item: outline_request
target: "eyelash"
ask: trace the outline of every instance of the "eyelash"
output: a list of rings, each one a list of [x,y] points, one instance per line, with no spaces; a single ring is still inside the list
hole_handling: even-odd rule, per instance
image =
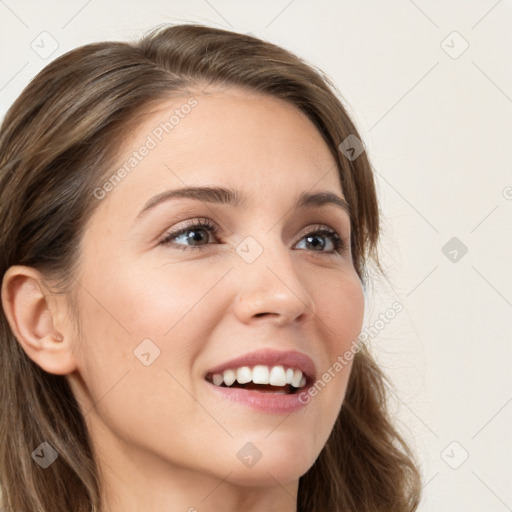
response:
[[[218,229],[212,222],[207,219],[199,219],[191,221],[189,225],[176,231],[167,233],[162,240],[158,244],[168,247],[174,245],[181,250],[191,250],[202,249],[211,243],[198,246],[189,246],[182,244],[173,244],[172,240],[191,231],[198,229],[204,229],[217,238],[218,233]],[[301,240],[308,236],[320,234],[331,237],[334,249],[330,251],[310,251],[314,253],[326,254],[343,253],[347,248],[347,244],[344,238],[340,236],[337,232],[332,229],[325,226],[315,226],[313,230],[309,231],[302,236]]]

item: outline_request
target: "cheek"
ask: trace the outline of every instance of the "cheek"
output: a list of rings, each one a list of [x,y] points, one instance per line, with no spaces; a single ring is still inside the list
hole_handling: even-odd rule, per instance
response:
[[[333,425],[343,402],[349,379],[356,348],[359,342],[358,337],[361,331],[364,317],[364,293],[356,273],[339,279],[332,279],[328,289],[324,289],[315,302],[317,307],[316,314],[319,319],[317,323],[322,332],[320,339],[323,346],[316,351],[323,354],[324,358],[316,380],[316,392],[313,392],[312,398],[316,397],[321,417],[325,418],[326,424]]]
[[[129,442],[150,443],[151,433],[158,432],[165,437],[173,433],[186,431],[190,421],[195,421],[194,402],[184,390],[189,390],[194,394],[191,367],[198,349],[191,340],[202,339],[192,305],[198,301],[194,294],[178,293],[179,288],[172,290],[160,282],[158,287],[140,286],[135,279],[117,281],[113,279],[103,295],[98,294],[93,298],[87,295],[82,297],[80,311],[83,324],[86,319],[91,319],[89,326],[83,325],[83,338],[79,344],[79,369],[84,385],[74,389],[92,430],[97,429],[104,425],[119,438]]]
[[[357,276],[355,273],[338,280],[334,278],[328,288],[323,291],[315,301],[317,308],[316,312],[321,321],[319,325],[323,327],[325,339],[329,340],[329,350],[332,360],[352,346],[362,329],[365,303],[363,289]]]
[[[197,315],[197,311],[201,310],[202,314],[210,307],[213,311],[211,300],[213,295],[209,293],[226,271],[223,267],[217,271],[199,272],[191,266],[160,263],[158,267],[143,268],[136,261],[123,261],[121,257],[116,259],[116,265],[109,264],[102,267],[101,272],[90,271],[86,284],[89,294],[84,294],[84,302],[82,310],[87,317],[93,319],[96,332],[101,338],[118,333],[133,341],[153,336],[161,339],[170,335],[184,323],[190,323],[190,319]]]
[[[117,258],[112,258],[118,265],[97,265],[102,271],[89,271],[82,282],[85,290],[80,296],[79,308],[83,329],[83,338],[78,345],[81,349],[78,354],[80,368],[95,400],[99,398],[127,372],[144,368],[147,362],[154,368],[166,369],[182,381],[189,380],[194,360],[218,320],[218,313],[225,310],[219,306],[218,293],[210,293],[225,273],[224,269],[202,273],[184,270],[180,272],[168,265],[161,265],[160,270],[140,268],[134,273],[135,265]]]

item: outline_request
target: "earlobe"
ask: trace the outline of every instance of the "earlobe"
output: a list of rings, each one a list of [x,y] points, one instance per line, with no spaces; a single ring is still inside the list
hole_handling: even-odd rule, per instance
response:
[[[68,314],[62,297],[56,297],[45,287],[42,274],[37,270],[31,267],[16,265],[9,268],[3,278],[1,294],[2,304],[5,314],[14,335],[27,355],[31,359],[44,370],[50,373],[63,375],[73,372],[76,368],[71,332],[62,332],[63,327],[59,325],[58,320]]]

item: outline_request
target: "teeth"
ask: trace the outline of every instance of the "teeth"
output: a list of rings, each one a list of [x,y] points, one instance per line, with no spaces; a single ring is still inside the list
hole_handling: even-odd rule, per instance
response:
[[[223,383],[224,379],[222,374],[214,374],[213,377],[213,382],[216,386],[220,386]]]
[[[258,384],[269,384],[269,371],[268,367],[262,365],[258,365],[253,368],[252,373],[252,379],[253,383]]]
[[[241,367],[236,371],[237,379],[238,383],[243,384],[250,382],[252,379],[252,372],[250,368],[248,367]]]
[[[263,365],[257,365],[252,368],[246,366],[235,369],[228,369],[221,373],[217,373],[212,375],[213,384],[220,387],[223,383],[227,386],[231,386],[236,381],[240,384],[245,384],[252,381],[253,383],[258,384],[277,386],[281,386],[290,385],[296,388],[300,388],[304,387],[306,383],[306,379],[303,375],[301,370],[289,368],[286,369],[281,365],[270,367]]]
[[[296,387],[296,388],[300,387],[302,376],[302,372],[299,370],[295,370],[294,373],[292,380],[292,386]]]
[[[283,366],[277,366],[273,367],[270,373],[269,383],[274,386],[285,386],[286,384],[286,377],[285,372]]]
[[[234,383],[236,379],[236,374],[234,370],[228,369],[223,372],[223,378],[224,382],[227,386],[231,386]]]

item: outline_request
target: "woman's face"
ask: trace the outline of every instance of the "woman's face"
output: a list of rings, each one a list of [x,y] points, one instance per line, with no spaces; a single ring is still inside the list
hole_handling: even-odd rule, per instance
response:
[[[330,202],[315,201],[296,207],[299,195],[328,192],[344,199],[335,162],[319,132],[306,116],[280,100],[232,88],[193,95],[197,105],[186,97],[162,103],[134,132],[130,147],[110,174],[122,178],[111,185],[99,183],[93,200],[100,202],[84,233],[79,279],[79,311],[83,334],[76,346],[77,371],[68,376],[83,411],[99,456],[122,478],[141,469],[153,481],[181,468],[246,485],[277,485],[295,481],[310,468],[326,442],[344,399],[351,363],[333,372],[335,365],[361,331],[365,302],[350,250],[350,220],[346,210]],[[282,354],[293,350],[310,358],[314,368],[307,369],[307,386],[321,380],[317,395],[287,395],[220,387],[208,381],[212,370],[231,360],[265,349]],[[169,191],[200,187],[221,187],[235,192],[245,205],[174,196],[145,208],[154,197]],[[256,359],[234,367],[263,365],[301,368],[301,357],[273,361]],[[334,230],[346,245],[336,252],[336,237],[318,229]],[[162,243],[167,234],[188,229]]]

